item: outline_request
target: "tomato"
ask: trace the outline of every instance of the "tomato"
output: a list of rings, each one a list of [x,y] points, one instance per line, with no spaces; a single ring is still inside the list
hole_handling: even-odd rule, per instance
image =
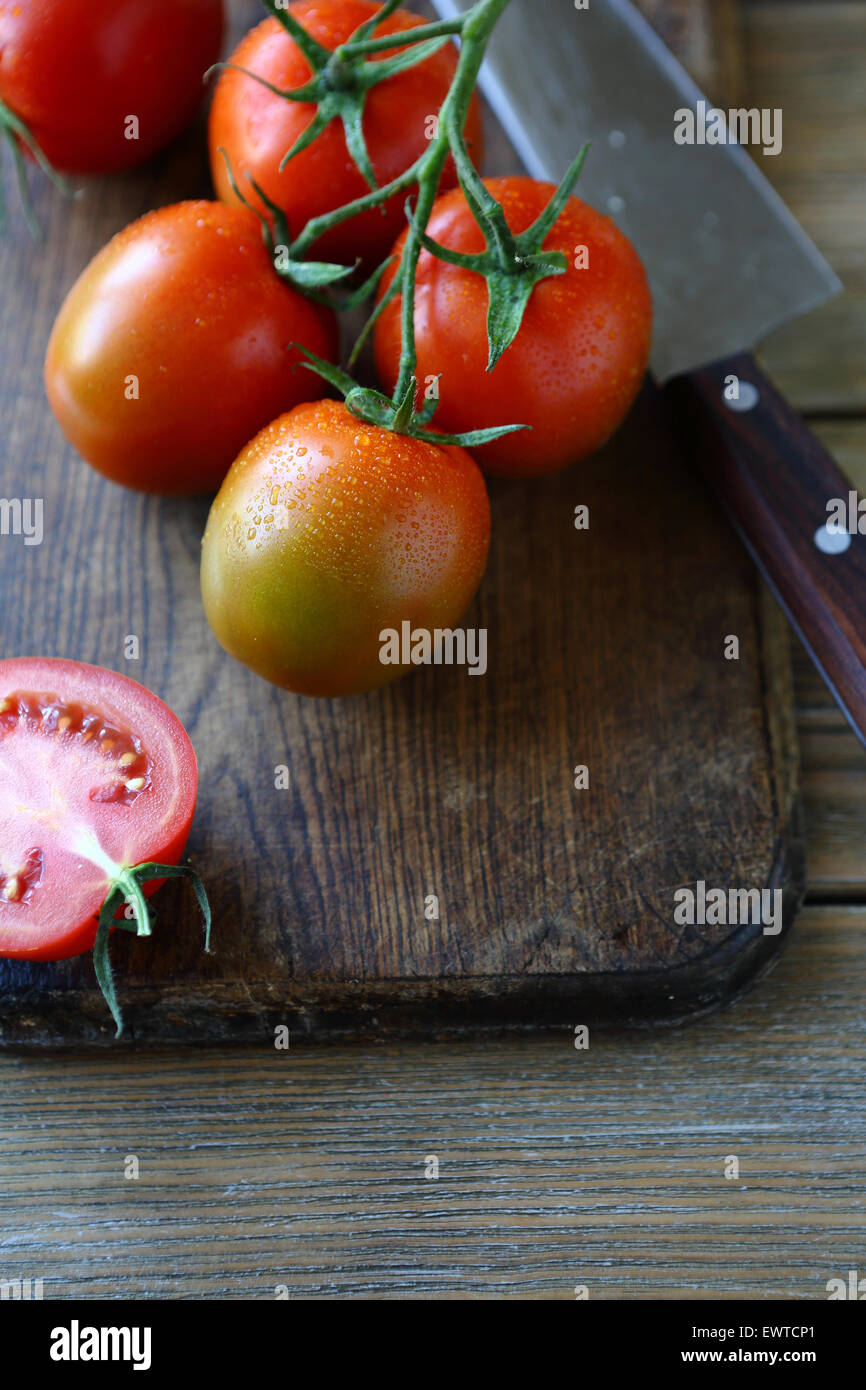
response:
[[[103,173],[125,168],[147,159],[164,146],[189,123],[204,94],[203,74],[219,58],[223,29],[223,0],[0,0],[0,97],[27,126],[49,161],[59,170],[80,174]],[[138,131],[129,121],[137,117]]]
[[[213,631],[226,650],[270,681],[300,694],[331,697],[358,693],[380,686],[406,671],[380,661],[383,629],[399,631],[404,621],[429,632],[452,627],[461,617],[481,581],[489,548],[490,514],[485,484],[477,467],[466,451],[396,434],[358,421],[340,402],[324,401],[297,407],[264,430],[238,457],[214,502],[203,541],[202,586],[205,609]]]
[[[259,221],[250,210],[205,202],[189,202],[153,211],[117,235],[86,268],[61,308],[48,345],[44,377],[51,406],[69,442],[98,470],[116,482],[154,493],[191,493],[216,489],[239,449],[280,412],[321,393],[321,383],[308,370],[294,369],[302,357],[287,346],[296,341],[323,358],[333,359],[337,350],[337,324],[331,311],[309,301],[278,278],[264,244]]]
[[[517,476],[554,473],[585,458],[605,443],[624,419],[640,387],[648,364],[652,326],[652,303],[645,272],[632,245],[610,219],[572,197],[544,243],[544,249],[564,252],[570,268],[562,275],[546,279],[535,287],[517,337],[492,372],[488,372],[487,283],[476,271],[448,264],[424,251],[419,262],[415,314],[419,382],[440,374],[440,403],[433,427],[453,434],[507,424],[523,424],[532,428],[502,437],[473,451],[482,467],[490,473]],[[472,254],[484,251],[484,238],[459,189],[438,199],[428,229],[429,236],[450,249]],[[527,178],[510,177],[485,181],[488,189],[503,206],[509,228],[517,234],[530,228],[555,192],[553,186]],[[396,382],[400,357],[402,296],[397,296],[384,310],[375,329],[374,347],[377,372],[389,392]],[[588,267],[578,269],[578,247],[587,250]],[[380,286],[380,299],[393,278],[392,266]]]
[[[97,931],[97,916],[119,870],[151,861],[174,866],[186,844],[196,802],[198,766],[190,740],[176,716],[150,691],[121,674],[68,660],[25,658],[0,660],[0,956],[32,960],[60,960],[93,948]],[[143,890],[150,893],[158,884],[153,879]]]
[[[280,162],[315,116],[314,105],[283,100],[249,77],[227,69],[218,81],[211,110],[209,132],[212,173],[218,196],[229,202],[236,201],[219,148],[224,147],[243,195],[256,202],[248,174],[286,214],[292,236],[297,236],[309,220],[364,196],[370,189],[347,151],[342,122],[336,119],[280,172]],[[428,147],[428,125],[447,95],[456,67],[457,51],[449,44],[418,65],[371,88],[362,119],[366,145],[380,187],[405,171]],[[358,258],[368,265],[382,262],[405,223],[405,191],[384,205],[348,220],[319,239],[313,250],[316,257],[352,265]],[[311,66],[276,18],[268,18],[246,36],[229,61],[259,75],[283,91],[298,88],[311,78]],[[330,51],[346,41],[381,6],[362,0],[300,0],[288,7],[308,32]],[[481,158],[482,136],[480,106],[474,97],[466,127],[467,144],[476,162]],[[399,10],[382,22],[375,35],[398,34],[427,21]],[[450,159],[442,178],[443,189],[457,184],[453,163]],[[399,46],[378,57],[390,57]]]

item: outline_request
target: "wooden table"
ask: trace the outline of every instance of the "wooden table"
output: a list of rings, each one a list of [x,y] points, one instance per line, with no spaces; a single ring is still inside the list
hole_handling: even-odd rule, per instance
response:
[[[0,1279],[44,1278],[46,1297],[270,1298],[281,1285],[292,1296],[572,1298],[585,1285],[591,1298],[824,1298],[827,1279],[866,1267],[864,1241],[866,914],[866,758],[803,657],[796,668],[810,862],[810,894],[789,950],[771,977],[734,1009],[679,1032],[593,1036],[588,1052],[575,1051],[570,1034],[410,1046],[114,1055],[3,1056],[0,1060]],[[741,8],[741,94],[751,103],[785,110],[785,152],[764,167],[846,282],[847,296],[767,344],[765,362],[856,481],[866,491],[866,147],[866,0],[832,3],[745,0]]]

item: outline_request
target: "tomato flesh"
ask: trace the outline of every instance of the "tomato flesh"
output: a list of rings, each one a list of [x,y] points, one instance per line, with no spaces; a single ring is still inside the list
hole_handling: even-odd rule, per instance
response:
[[[0,661],[0,956],[24,959],[62,959],[92,948],[96,933],[96,919],[116,870],[145,862],[176,864],[185,845],[194,810],[197,787],[196,759],[189,738],[177,718],[155,695],[123,675],[70,661],[32,658]]]

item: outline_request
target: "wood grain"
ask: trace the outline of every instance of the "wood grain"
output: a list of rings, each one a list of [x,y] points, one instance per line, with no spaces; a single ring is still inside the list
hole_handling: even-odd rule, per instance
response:
[[[866,84],[866,3],[769,3],[741,6],[745,59],[745,84],[750,104],[784,111],[784,143],[780,156],[760,161],[761,167],[841,277],[846,293],[804,320],[775,333],[762,347],[762,361],[785,395],[801,410],[830,412],[866,409],[866,261],[861,230],[866,222]]]
[[[218,955],[202,963],[189,897],[167,887],[156,909],[171,931],[146,944],[123,940],[117,950],[132,1026],[140,1037],[254,1032],[284,1021],[309,1032],[365,1028],[364,1010],[399,1029],[501,1019],[524,1024],[570,1012],[576,999],[595,1017],[612,1012],[662,1017],[708,1006],[740,986],[775,944],[757,928],[738,935],[742,969],[714,929],[679,930],[673,923],[674,889],[696,883],[784,888],[789,924],[802,887],[789,738],[769,736],[768,708],[788,702],[786,651],[777,647],[751,568],[694,475],[680,465],[648,395],[615,445],[580,472],[548,483],[494,488],[495,538],[488,579],[470,622],[491,632],[491,668],[485,681],[428,671],[384,693],[338,704],[303,701],[274,691],[220,654],[201,621],[188,551],[172,535],[176,509],[154,501],[140,539],[143,566],[166,592],[135,599],[136,620],[115,614],[116,648],[102,627],[56,652],[110,665],[125,630],[142,633],[141,679],[163,695],[186,723],[199,753],[203,790],[191,847],[215,901]],[[110,1039],[86,960],[55,966],[1,966],[6,1040]],[[111,493],[101,513],[107,549],[142,502],[103,484],[67,457],[53,486],[69,487],[63,515],[84,526],[76,479],[90,498]],[[31,620],[26,601],[4,615],[4,651],[25,640]],[[591,803],[576,802],[571,768],[583,760],[591,769]],[[273,768],[284,761],[291,768],[292,792],[274,791]],[[45,566],[31,576],[28,600],[36,606],[50,576]],[[545,602],[525,580],[545,554]],[[590,506],[591,530],[575,536],[575,503]],[[423,903],[430,892],[441,899],[440,922],[426,921]],[[740,660],[724,660],[726,634],[741,638]],[[241,724],[241,745],[226,746],[225,729]],[[86,604],[117,601],[84,588]],[[671,530],[671,494],[677,496],[677,527]]]
[[[805,910],[787,953],[763,986],[734,1008],[681,1032],[594,1036],[588,1054],[575,1053],[567,1037],[396,1047],[309,1049],[277,1054],[248,1049],[101,1056],[4,1054],[0,1061],[0,1278],[45,1276],[48,1296],[271,1297],[278,1282],[300,1296],[399,1298],[572,1298],[575,1283],[590,1283],[591,1298],[824,1298],[826,1279],[864,1265],[863,998],[866,985],[866,911],[839,906]],[[835,854],[808,790],[812,771],[861,770],[860,834],[835,843],[862,864],[862,826],[866,821],[866,758],[803,659],[796,662],[798,709],[804,748],[811,866],[826,849],[826,876],[836,875]],[[821,420],[817,431],[850,475],[866,457],[866,423]],[[845,344],[822,336],[821,353],[840,374],[839,408],[856,409],[858,361],[844,359]],[[733,1151],[742,1159],[739,1185],[720,1180],[722,1160]],[[139,1182],[122,1181],[123,1160],[132,1151],[143,1159]],[[423,1179],[425,1158],[435,1152],[442,1162],[439,1182]],[[822,100],[833,103],[838,83],[828,73]],[[784,32],[772,34],[784,68]],[[858,63],[854,80],[866,85],[866,62]]]
[[[636,0],[637,5],[710,99],[727,104],[738,102],[743,76],[742,35],[738,0]]]
[[[860,1007],[866,985],[866,913],[858,909],[812,909],[805,913],[790,949],[764,985],[734,1009],[685,1030],[652,1035],[591,1034],[589,1051],[577,1052],[568,1032],[544,1040],[276,1051],[267,1048],[185,1053],[0,1058],[0,1177],[3,1213],[0,1277],[44,1277],[46,1297],[268,1299],[283,1284],[294,1298],[573,1298],[575,1284],[587,1284],[591,1298],[823,1299],[827,1280],[861,1266],[866,1224],[862,1098],[866,1054]],[[122,1176],[130,1154],[141,1164],[137,1181]],[[740,1161],[736,1181],[722,1176],[729,1154]],[[439,1179],[423,1176],[430,1156],[439,1160]]]
[[[45,497],[46,543],[33,549],[8,536],[0,549],[0,587],[18,598],[0,611],[2,654],[62,655],[128,671],[166,700],[187,726],[199,755],[202,791],[189,851],[206,878],[214,907],[216,957],[203,959],[192,894],[173,883],[161,892],[152,942],[118,941],[115,953],[131,1038],[257,1037],[280,1022],[312,1036],[507,1024],[522,1027],[570,1018],[576,1005],[591,1018],[678,1019],[719,1004],[763,968],[780,942],[754,925],[733,931],[676,925],[674,891],[702,880],[713,886],[781,889],[789,927],[803,889],[786,654],[748,562],[692,469],[677,454],[650,388],[613,444],[586,465],[553,481],[493,486],[494,539],[488,576],[465,624],[489,632],[490,668],[482,680],[461,670],[427,671],[376,695],[339,702],[300,701],[266,685],[220,652],[201,614],[196,561],[207,503],[139,498],[96,477],[62,441],[43,400],[39,368],[53,315],[76,271],[119,225],[144,209],[207,187],[199,134],[195,132],[148,171],[91,187],[79,206],[39,188],[47,239],[38,255],[20,233],[0,245],[0,340],[7,344],[0,405],[10,425],[0,450],[6,495]],[[87,959],[53,966],[0,963],[3,1041],[110,1043],[113,1033]],[[142,659],[124,664],[124,637],[139,636]],[[573,768],[589,767],[590,790],[575,791]],[[589,507],[590,530],[574,530],[576,505]],[[740,639],[739,661],[724,659],[729,634]],[[275,770],[288,766],[292,786],[275,790]],[[438,919],[424,915],[431,894],[440,902]]]

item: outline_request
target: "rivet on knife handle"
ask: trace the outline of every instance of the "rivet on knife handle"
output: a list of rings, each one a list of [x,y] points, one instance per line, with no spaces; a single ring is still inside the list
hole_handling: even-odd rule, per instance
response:
[[[695,457],[858,736],[866,744],[866,539],[858,531],[858,509],[849,505],[857,493],[831,457],[748,354],[740,354],[676,378],[665,388],[677,428],[683,433]]]

